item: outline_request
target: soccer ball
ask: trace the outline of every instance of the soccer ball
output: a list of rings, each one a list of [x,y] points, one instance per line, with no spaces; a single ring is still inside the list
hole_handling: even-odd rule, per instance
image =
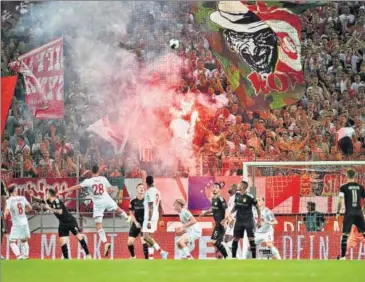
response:
[[[172,39],[169,41],[169,45],[171,49],[178,49],[179,47],[179,41],[176,39]]]

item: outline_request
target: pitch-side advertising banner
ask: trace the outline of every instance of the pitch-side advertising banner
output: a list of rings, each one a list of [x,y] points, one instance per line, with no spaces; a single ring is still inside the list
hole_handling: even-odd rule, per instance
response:
[[[337,231],[311,232],[300,231],[296,232],[290,230],[284,231],[279,228],[275,234],[275,243],[284,259],[335,259],[339,253],[340,249],[340,240],[341,232]],[[34,259],[62,259],[62,254],[57,233],[48,233],[40,234],[32,234],[30,241],[30,257]],[[179,238],[175,233],[175,228],[181,225],[177,217],[168,217],[164,219],[164,226],[159,228],[154,237],[164,250],[169,251],[169,259],[180,259],[177,251],[176,242]],[[196,259],[210,259],[215,258],[215,248],[209,243],[213,225],[211,218],[205,218],[198,222],[203,230],[203,235],[195,242],[192,254]],[[129,258],[129,254],[127,246],[128,232],[107,232],[108,239],[112,246],[110,255],[107,259],[125,259]],[[365,241],[362,236],[355,234],[350,237],[348,252],[348,259],[359,260],[365,260]],[[97,232],[83,234],[86,240],[92,255],[95,259],[105,259],[102,255],[104,246],[100,241]],[[75,259],[85,259],[85,254],[75,238],[71,235],[69,243],[70,258]],[[238,257],[242,259],[247,258],[249,246],[247,239],[241,241],[239,246]],[[14,258],[9,247],[8,237],[3,243],[3,248],[2,255],[9,259]],[[137,258],[143,258],[142,247],[139,240],[136,240],[136,252]],[[154,258],[159,258],[158,252]]]

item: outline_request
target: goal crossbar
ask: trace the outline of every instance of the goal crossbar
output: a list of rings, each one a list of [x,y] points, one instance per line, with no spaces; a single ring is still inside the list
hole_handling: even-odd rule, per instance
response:
[[[364,165],[365,167],[365,161],[290,161],[284,162],[280,161],[276,162],[272,161],[267,161],[259,162],[261,161],[257,161],[255,162],[243,162],[243,180],[248,181],[249,177],[248,176],[248,168],[251,167],[276,167],[283,166],[281,167],[290,166],[343,166],[355,166]]]

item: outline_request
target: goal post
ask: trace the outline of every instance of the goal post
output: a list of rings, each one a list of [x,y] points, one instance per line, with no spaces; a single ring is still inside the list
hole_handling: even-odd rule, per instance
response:
[[[365,161],[301,161],[295,162],[251,161],[243,163],[243,172],[242,179],[249,183],[250,190],[257,198],[262,196],[265,200],[265,205],[274,212],[278,223],[275,227],[275,242],[283,252],[283,257],[287,259],[332,259],[338,256],[343,216],[336,222],[338,197],[340,186],[346,182],[346,169],[351,168],[356,171],[356,181],[365,187]],[[353,234],[350,238],[348,252],[351,259],[365,259],[365,239],[361,236],[357,236],[355,228]],[[344,206],[341,212],[343,214]]]

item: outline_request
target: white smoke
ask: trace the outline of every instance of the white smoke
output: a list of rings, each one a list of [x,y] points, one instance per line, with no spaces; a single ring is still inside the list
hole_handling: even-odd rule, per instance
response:
[[[64,52],[65,62],[71,72],[66,74],[65,80],[78,80],[79,87],[72,88],[76,96],[85,91],[88,100],[92,96],[93,103],[85,107],[84,100],[76,106],[75,112],[91,118],[92,122],[109,113],[118,111],[120,120],[120,131],[128,135],[129,141],[137,149],[142,140],[150,139],[155,148],[156,155],[162,160],[164,165],[170,167],[176,165],[176,152],[181,151],[178,157],[192,169],[194,158],[192,152],[192,132],[197,118],[196,114],[188,129],[189,137],[181,144],[177,144],[166,120],[178,118],[175,114],[169,117],[173,102],[177,100],[177,94],[170,86],[177,83],[180,79],[180,72],[183,61],[167,49],[168,41],[165,42],[166,48],[149,35],[148,23],[136,24],[143,28],[138,28],[138,34],[130,36],[127,31],[131,24],[136,21],[145,21],[144,17],[139,15],[140,11],[150,9],[152,14],[159,13],[160,4],[153,2],[92,2],[86,1],[68,2],[43,3],[33,7],[30,12],[20,21],[19,30],[24,30],[30,23],[36,39],[44,43],[63,34],[65,43]],[[120,41],[126,46],[134,47],[142,42],[146,45],[143,55],[147,58],[154,58],[141,67],[137,60],[135,53],[120,47]],[[158,72],[164,83],[152,86],[146,83],[154,71]],[[162,118],[156,111],[165,112],[166,116]],[[128,118],[129,123],[125,124],[124,118]]]

